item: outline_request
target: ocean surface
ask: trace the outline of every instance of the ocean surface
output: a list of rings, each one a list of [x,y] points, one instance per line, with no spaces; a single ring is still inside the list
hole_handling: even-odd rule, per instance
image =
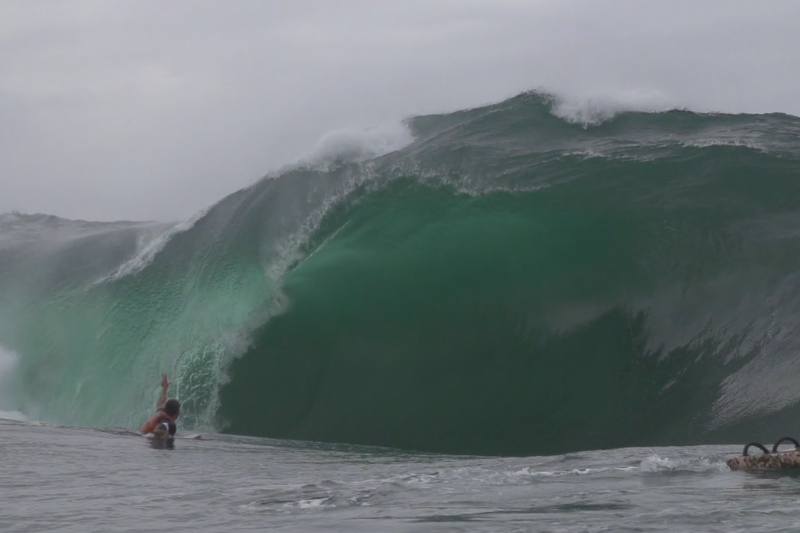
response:
[[[716,446],[618,449],[521,458],[482,457],[411,453],[395,450],[216,435],[198,441],[177,439],[173,449],[156,449],[144,438],[121,431],[42,426],[19,422],[0,422],[0,530],[7,532],[62,532],[69,533],[165,531],[223,532],[240,531],[341,532],[749,532],[796,532],[800,526],[800,477],[729,472],[722,459],[741,450],[737,447]]]
[[[795,477],[759,477],[728,472],[722,459],[750,441],[770,442],[800,434],[800,120],[780,113],[759,115],[632,110],[590,103],[576,108],[547,93],[529,92],[491,106],[409,119],[394,134],[330,139],[306,161],[276,171],[180,223],[74,221],[43,214],[0,213],[0,417],[19,420],[1,423],[3,530],[141,531],[144,527],[195,530],[250,529],[404,531],[777,531],[800,527],[792,502],[799,489]],[[202,432],[208,440],[177,442],[174,450],[155,450],[131,433],[152,413],[162,371],[171,376],[171,395],[182,401],[180,432]]]

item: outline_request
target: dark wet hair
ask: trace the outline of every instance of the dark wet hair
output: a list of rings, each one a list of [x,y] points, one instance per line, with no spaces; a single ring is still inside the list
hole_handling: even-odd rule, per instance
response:
[[[171,399],[165,403],[164,407],[164,411],[171,416],[175,416],[179,414],[180,406],[179,400]]]

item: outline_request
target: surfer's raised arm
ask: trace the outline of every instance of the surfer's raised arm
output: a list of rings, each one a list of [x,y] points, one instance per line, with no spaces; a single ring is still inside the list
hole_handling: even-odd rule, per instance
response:
[[[162,389],[159,397],[157,401],[157,407],[156,405],[157,410],[163,409],[167,400],[167,393],[170,383],[167,378],[167,374],[162,374],[161,387]]]
[[[175,399],[167,400],[167,394],[170,383],[167,378],[166,374],[162,374],[161,388],[162,388],[160,395],[157,401],[157,411],[143,426],[141,430],[142,434],[152,434],[157,437],[161,438],[174,435],[176,431],[176,426],[175,422],[179,416],[180,406],[180,402]]]

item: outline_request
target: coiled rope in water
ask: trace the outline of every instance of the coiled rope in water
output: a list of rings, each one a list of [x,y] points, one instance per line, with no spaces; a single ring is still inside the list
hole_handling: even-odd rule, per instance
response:
[[[775,442],[770,452],[764,445],[757,442],[751,442],[745,445],[741,456],[732,458],[727,461],[727,465],[733,470],[752,470],[773,469],[800,468],[800,443],[795,439],[791,437],[784,437]],[[778,451],[781,444],[789,442],[795,446],[794,450],[783,452]],[[761,454],[752,456],[748,454],[749,450],[754,447],[762,451]]]

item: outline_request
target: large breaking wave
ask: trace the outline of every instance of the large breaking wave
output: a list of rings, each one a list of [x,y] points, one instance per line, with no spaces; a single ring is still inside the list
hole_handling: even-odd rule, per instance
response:
[[[70,424],[136,426],[152,409],[159,372],[172,372],[185,426],[220,428],[247,435],[371,444],[450,453],[529,454],[632,445],[702,443],[753,437],[769,440],[800,414],[800,331],[800,119],[784,115],[697,114],[689,111],[574,113],[564,103],[541,93],[528,93],[489,107],[408,120],[413,143],[377,158],[349,147],[346,156],[291,168],[230,196],[182,226],[134,223],[92,224],[39,216],[5,215],[0,222],[0,345],[20,355],[0,397],[0,408]]]

